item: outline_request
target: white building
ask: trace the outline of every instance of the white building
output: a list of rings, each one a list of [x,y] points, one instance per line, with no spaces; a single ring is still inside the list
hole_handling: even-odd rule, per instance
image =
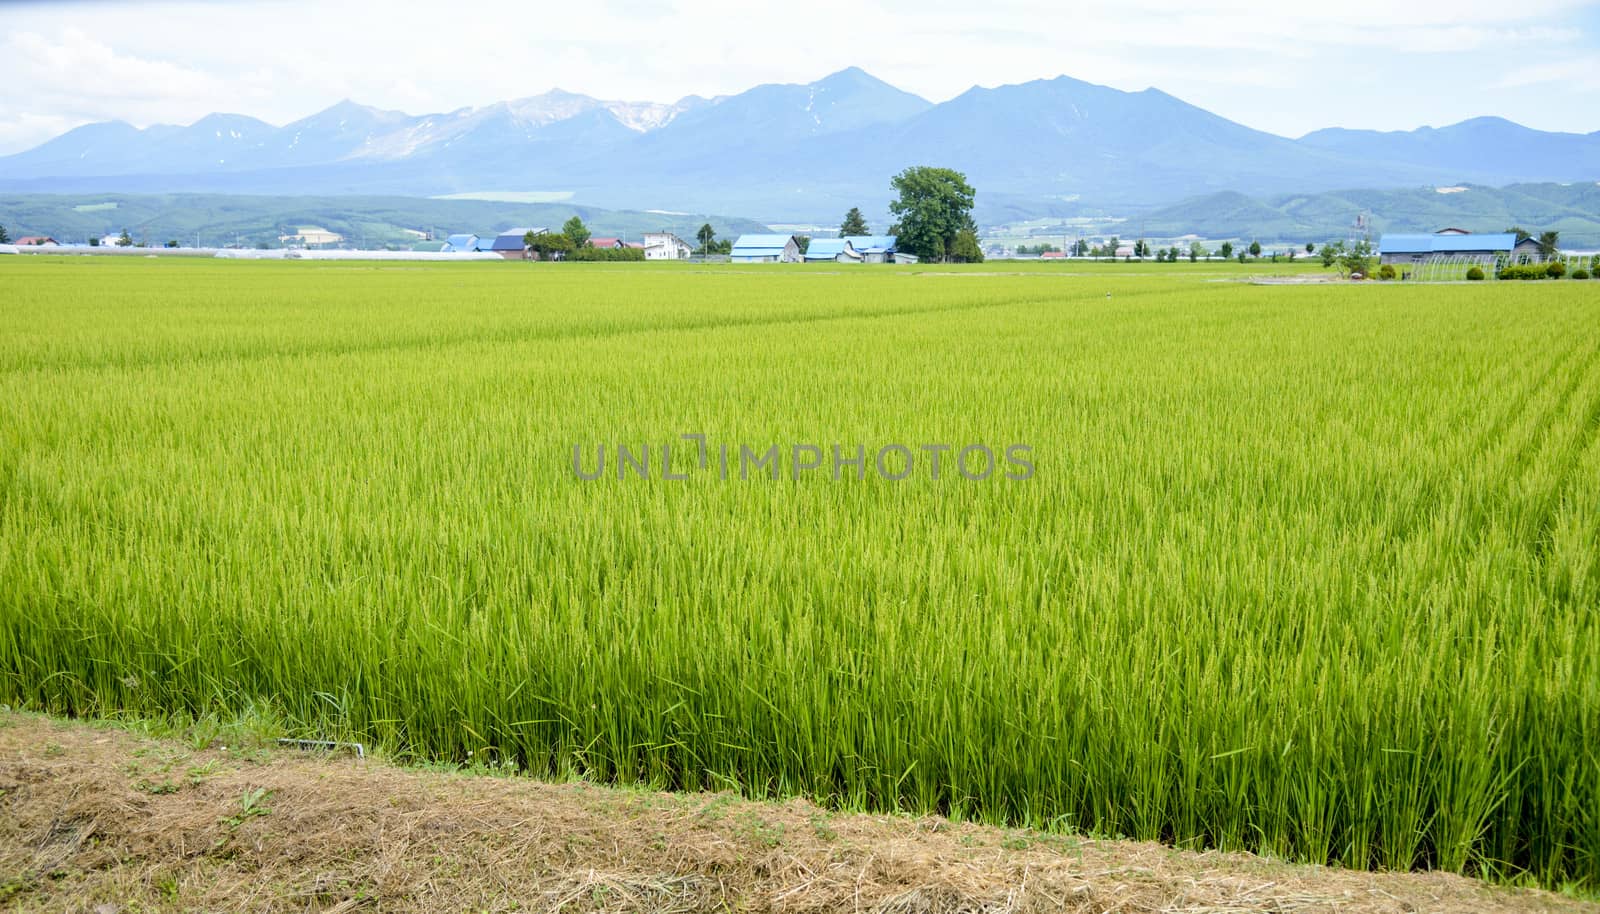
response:
[[[643,240],[646,260],[680,260],[689,258],[693,252],[692,247],[673,233],[667,232],[644,233]]]

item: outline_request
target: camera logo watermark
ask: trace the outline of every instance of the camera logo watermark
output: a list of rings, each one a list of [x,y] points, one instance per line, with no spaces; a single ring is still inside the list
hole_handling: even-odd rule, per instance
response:
[[[572,470],[577,479],[588,481],[604,479],[653,479],[680,481],[714,474],[720,480],[827,478],[837,482],[851,477],[861,481],[872,475],[891,482],[910,478],[1025,481],[1033,478],[1035,470],[1030,445],[1012,444],[995,449],[983,444],[920,444],[913,446],[895,443],[869,449],[866,445],[771,444],[759,449],[746,444],[710,444],[704,434],[683,434],[675,452],[673,444],[650,445],[598,444],[590,450],[579,444],[572,447]]]

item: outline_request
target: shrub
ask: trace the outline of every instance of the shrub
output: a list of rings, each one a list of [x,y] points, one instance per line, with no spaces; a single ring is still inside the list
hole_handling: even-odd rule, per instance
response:
[[[1484,271],[1480,268],[1476,266],[1469,268],[1466,274],[1466,279],[1470,281],[1481,281],[1485,279]]]
[[[1590,278],[1590,273],[1586,270],[1580,268],[1572,273],[1571,278],[1575,280],[1582,280]]]
[[[1565,275],[1566,271],[1565,264],[1560,261],[1550,261],[1545,268],[1545,272],[1552,278],[1558,279]]]
[[[1389,264],[1383,264],[1380,268],[1378,275],[1379,279],[1387,281],[1395,279],[1397,274],[1393,265]]]
[[[1509,279],[1524,280],[1539,280],[1547,278],[1550,274],[1544,264],[1509,264],[1500,270],[1497,275],[1499,279],[1505,280]]]
[[[567,261],[618,262],[645,261],[644,250],[636,248],[605,248],[583,247],[573,251],[565,257]]]

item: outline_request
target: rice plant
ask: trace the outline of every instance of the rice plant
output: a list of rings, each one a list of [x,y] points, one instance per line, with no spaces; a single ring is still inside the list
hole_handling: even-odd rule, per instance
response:
[[[1261,287],[1219,282],[1226,269],[1088,268],[1074,271],[656,268],[26,260],[0,263],[0,702],[69,714],[212,713],[269,705],[297,736],[359,739],[417,759],[508,758],[527,770],[690,790],[735,787],[753,796],[807,795],[838,807],[902,810],[1264,853],[1355,867],[1427,868],[1600,887],[1600,310],[1579,282],[1410,287]],[[734,445],[1027,443],[1037,468],[1031,480],[793,476],[577,479],[573,446],[659,446],[687,433]]]

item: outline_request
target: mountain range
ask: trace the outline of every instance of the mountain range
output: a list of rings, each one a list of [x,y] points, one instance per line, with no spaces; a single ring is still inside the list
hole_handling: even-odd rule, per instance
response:
[[[979,192],[979,221],[1007,221],[1079,208],[1143,210],[1221,191],[1263,196],[1344,189],[1578,181],[1600,179],[1600,133],[1546,133],[1491,116],[1407,133],[1328,129],[1291,139],[1246,127],[1155,89],[1127,92],[1066,77],[972,90],[936,105],[852,67],[808,84],[770,84],[716,99],[691,96],[670,104],[608,101],[560,90],[522,99],[421,117],[344,102],[281,128],[240,114],[211,114],[190,125],[137,128],[122,122],[87,124],[25,152],[0,158],[0,190],[16,193],[197,192],[265,194],[528,195],[599,207],[741,213],[770,223],[836,220],[849,206],[885,213],[890,175],[911,164],[939,164],[965,171]]]

